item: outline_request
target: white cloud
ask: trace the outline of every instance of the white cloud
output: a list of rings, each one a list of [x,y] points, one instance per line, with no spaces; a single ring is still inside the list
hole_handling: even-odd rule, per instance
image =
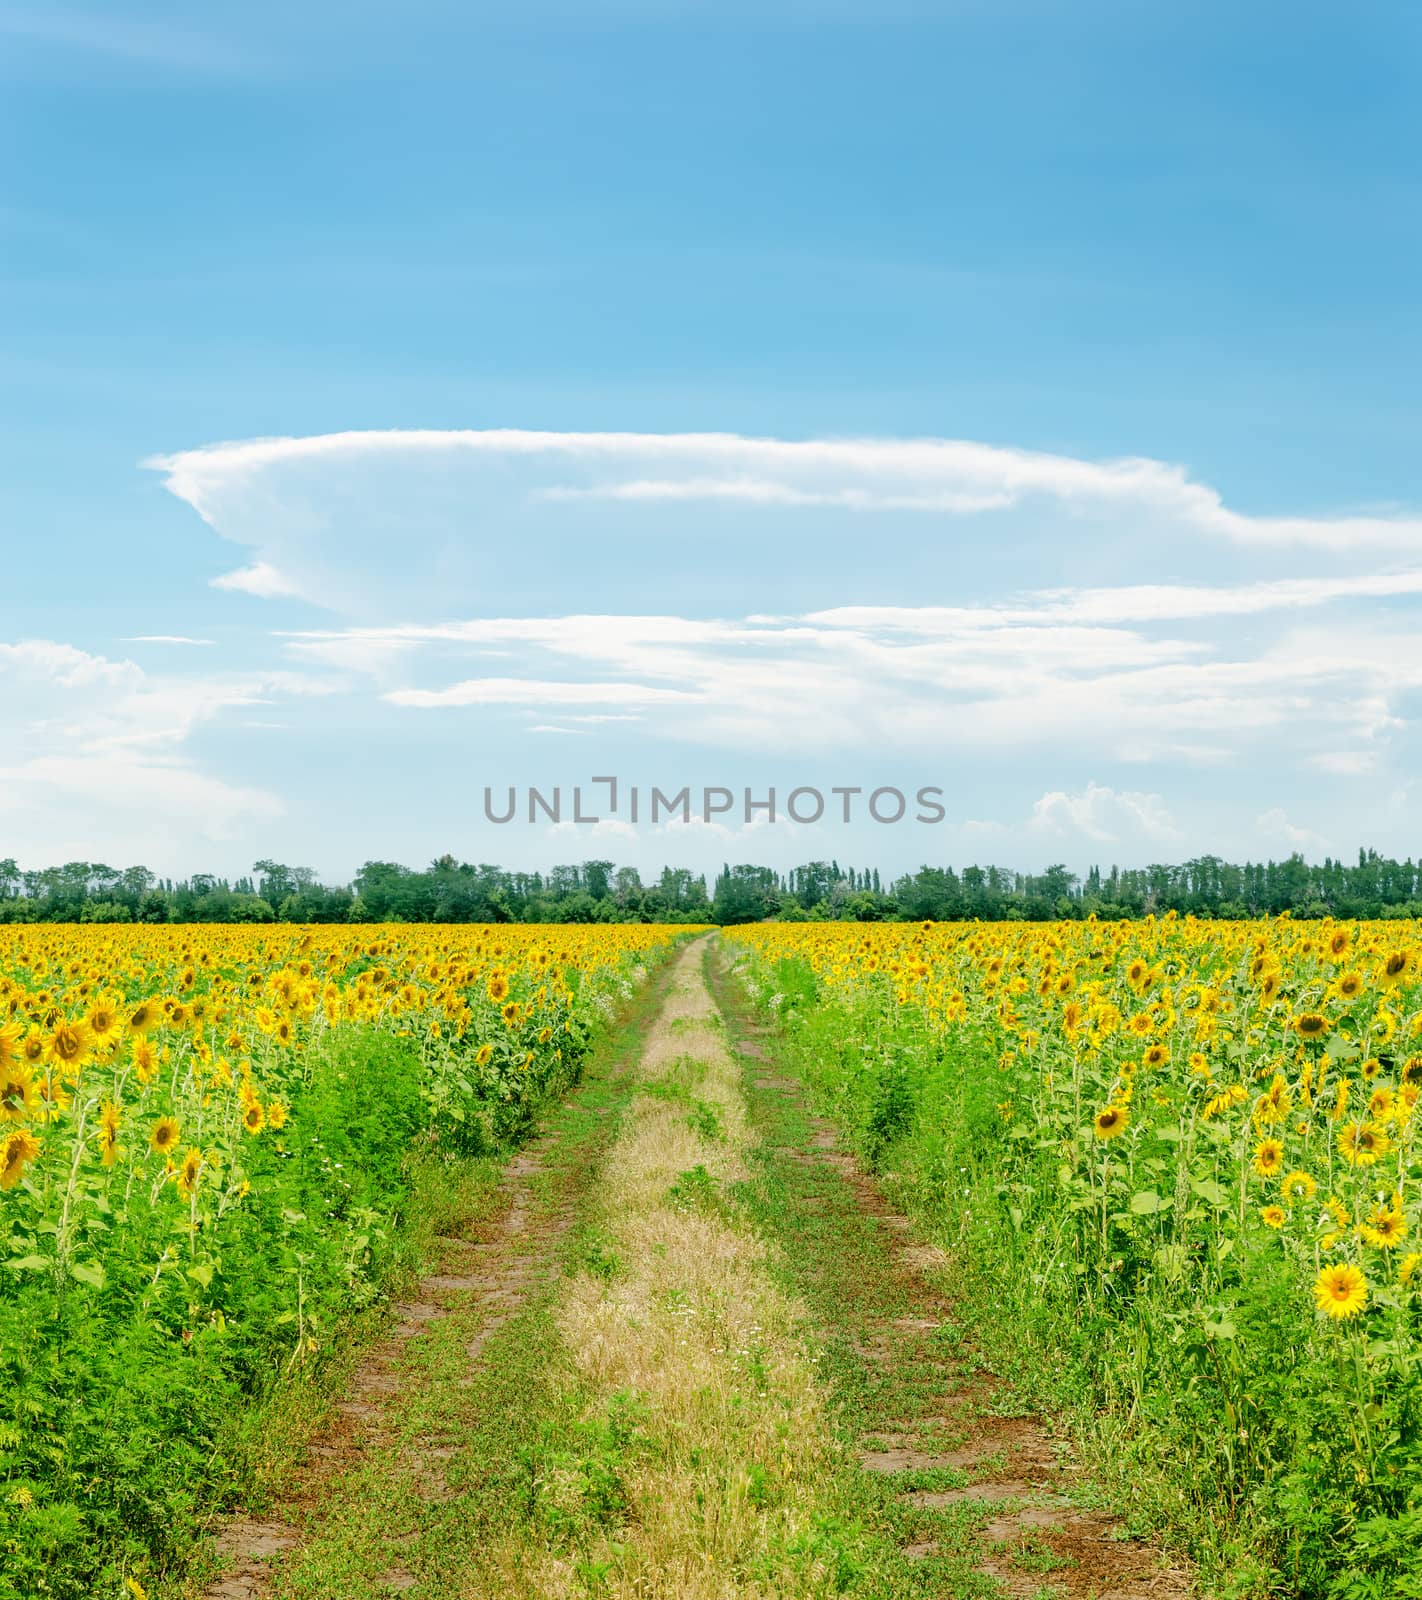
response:
[[[131,661],[112,661],[60,642],[35,639],[10,644],[0,643],[0,670],[8,673],[12,686],[38,683],[51,684],[61,689],[80,689],[88,691],[134,691],[143,683],[143,672]],[[8,700],[11,706],[17,703],[19,690],[13,686]]]
[[[1308,757],[1309,765],[1330,775],[1347,777],[1364,775],[1376,770],[1380,761],[1381,751],[1374,749],[1326,751]]]
[[[122,642],[180,646],[211,646],[216,642],[210,639],[198,638],[179,635],[160,635],[128,636]]]
[[[1255,828],[1259,833],[1272,841],[1285,843],[1292,851],[1315,854],[1333,850],[1328,838],[1313,830],[1294,824],[1283,808],[1274,807],[1256,818]]]
[[[229,709],[265,704],[271,695],[304,696],[328,691],[330,685],[287,671],[183,677],[148,674],[133,661],[108,659],[53,640],[28,640],[0,645],[0,811],[13,837],[23,837],[26,854],[39,858],[65,854],[87,860],[97,852],[151,859],[155,843],[166,850],[176,841],[227,838],[241,827],[280,816],[284,805],[275,793],[246,781],[231,782],[197,764],[186,748],[195,731]]]
[[[1100,843],[1114,843],[1135,836],[1164,842],[1178,837],[1179,830],[1160,794],[1116,790],[1093,782],[1077,794],[1059,790],[1044,794],[1034,805],[1029,826],[1035,830],[1060,836],[1078,834]]]
[[[589,845],[599,841],[624,842],[634,842],[640,839],[639,829],[631,823],[613,818],[601,818],[596,822],[581,824],[565,819],[548,826],[544,831],[546,837],[556,840],[574,839]]]
[[[218,40],[177,27],[171,17],[150,23],[93,10],[80,10],[48,3],[37,7],[7,5],[0,13],[0,35],[24,43],[97,55],[176,72],[231,75],[251,67],[232,39]]]
[[[388,693],[383,698],[397,705],[426,708],[479,705],[583,705],[587,704],[642,705],[696,699],[694,694],[632,683],[559,682],[498,678],[466,680],[441,690],[406,689]]]
[[[1409,514],[1257,515],[1230,508],[1216,489],[1193,479],[1182,466],[1138,456],[1100,461],[965,440],[859,438],[790,440],[721,433],[549,432],[465,429],[360,431],[227,442],[152,458],[144,464],[164,473],[167,487],[219,530],[245,505],[258,500],[269,514],[277,497],[265,484],[277,472],[383,461],[431,462],[465,457],[562,473],[572,481],[527,483],[530,497],[659,501],[728,500],[794,509],[830,506],[948,516],[977,515],[1031,502],[1054,504],[1071,515],[1102,511],[1168,521],[1207,536],[1243,545],[1349,551],[1364,547],[1422,552],[1422,518]],[[306,531],[323,526],[307,495],[299,500]],[[264,543],[256,531],[231,535],[251,544]]]
[[[1230,586],[1171,584],[1127,585],[1111,588],[1034,591],[1010,601],[975,607],[841,607],[809,614],[805,620],[843,626],[874,626],[911,632],[938,631],[948,625],[985,627],[1054,623],[1109,625],[1235,617],[1318,607],[1348,601],[1422,596],[1422,570],[1289,579]]]
[[[221,575],[210,580],[211,587],[222,590],[246,593],[261,598],[295,597],[300,594],[299,587],[266,561],[258,561],[247,567]]]
[[[566,726],[570,713],[603,719],[640,716],[649,737],[731,748],[822,752],[876,748],[1006,757],[1056,749],[1132,765],[1154,761],[1223,766],[1272,750],[1275,761],[1343,770],[1336,753],[1360,743],[1380,749],[1403,722],[1408,697],[1422,686],[1422,644],[1410,633],[1330,619],[1327,630],[1222,632],[1207,625],[1246,606],[1290,617],[1299,606],[1348,605],[1394,591],[1394,576],[1322,585],[1267,584],[1171,599],[1167,589],[1073,592],[1026,597],[1010,607],[840,608],[801,618],[705,619],[660,615],[488,618],[400,627],[321,630],[283,636],[299,658],[366,667],[392,705],[427,709],[514,706],[546,725]],[[468,676],[464,658],[495,641],[516,645],[523,676]],[[1127,618],[1138,608],[1150,615],[1139,625],[1102,624],[1098,617]]]
[[[961,515],[1004,509],[1015,503],[1013,495],[1004,491],[979,493],[946,491],[932,494],[892,494],[857,488],[813,490],[761,479],[695,477],[682,480],[635,480],[588,488],[553,487],[537,491],[542,499],[567,501],[604,499],[631,502],[685,502],[701,500],[722,500],[767,506],[836,508],[861,511],[876,510],[932,512]]]
[[[122,750],[100,754],[36,755],[25,761],[0,765],[0,814],[11,829],[23,829],[26,854],[33,859],[90,859],[95,853],[123,854],[125,860],[151,861],[155,846],[167,852],[173,837],[158,838],[159,828],[183,840],[226,840],[243,827],[281,817],[285,808],[279,797],[267,789],[226,782],[177,759]]]

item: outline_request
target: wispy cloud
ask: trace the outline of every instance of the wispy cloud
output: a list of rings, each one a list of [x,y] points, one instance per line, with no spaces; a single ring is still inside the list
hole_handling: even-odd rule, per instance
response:
[[[1313,608],[1347,601],[1400,598],[1422,595],[1422,570],[1286,579],[1231,586],[1205,586],[1178,584],[1135,584],[1108,588],[1035,591],[1005,602],[972,607],[890,607],[846,606],[809,614],[806,620],[842,626],[866,625],[908,631],[937,631],[948,625],[990,627],[1051,622],[1107,625],[1236,617]]]
[[[1275,807],[1256,818],[1256,831],[1275,848],[1281,843],[1291,850],[1315,855],[1332,848],[1329,839],[1315,830],[1294,823],[1283,808]]]
[[[275,792],[245,781],[230,781],[196,761],[189,746],[195,732],[228,711],[266,704],[274,696],[289,700],[330,692],[332,683],[287,670],[262,673],[150,674],[130,660],[107,658],[59,641],[33,639],[0,645],[0,819],[25,838],[27,850],[91,859],[101,837],[106,850],[126,849],[136,860],[150,856],[156,829],[182,837],[221,839],[240,828],[281,815],[284,803]]]
[[[218,528],[233,497],[249,493],[266,475],[286,469],[376,461],[470,457],[543,465],[526,486],[528,494],[545,500],[603,498],[619,501],[730,500],[786,509],[839,505],[851,509],[960,518],[1043,501],[1080,516],[1091,511],[1166,519],[1220,541],[1266,548],[1297,546],[1338,552],[1362,547],[1422,553],[1422,517],[1409,514],[1255,514],[1230,507],[1217,489],[1193,478],[1183,466],[1143,457],[1095,460],[966,440],[858,438],[793,440],[720,433],[549,432],[495,429],[361,431],[221,443],[152,458],[144,464],[163,473],[167,487]]]
[[[157,635],[128,636],[121,642],[179,646],[211,646],[216,642],[210,639],[175,635],[155,634]]]
[[[389,692],[384,698],[394,704],[422,708],[484,705],[539,706],[604,705],[647,705],[695,700],[696,694],[632,683],[560,682],[498,678],[469,679],[440,690],[405,689]]]
[[[107,58],[167,70],[233,76],[250,72],[255,64],[244,47],[168,20],[150,22],[120,15],[116,6],[106,11],[84,10],[54,5],[32,6],[0,5],[0,36],[36,47]]]
[[[245,593],[261,598],[297,597],[301,592],[298,586],[267,562],[259,561],[248,567],[218,576],[210,580],[211,587],[228,591]]]
[[[1164,842],[1179,838],[1179,828],[1160,794],[1118,790],[1092,781],[1080,792],[1053,791],[1043,795],[1035,804],[1029,826],[1040,833],[1061,836],[1080,835],[1098,844],[1114,843],[1137,835],[1151,841]]]
[[[492,716],[515,707],[565,727],[570,709],[604,719],[639,714],[647,737],[723,748],[812,752],[927,749],[993,759],[1083,756],[1122,763],[1253,764],[1261,760],[1338,772],[1375,767],[1390,738],[1406,724],[1408,698],[1422,689],[1422,646],[1402,616],[1394,628],[1332,619],[1325,635],[1286,626],[1300,607],[1355,607],[1361,599],[1412,595],[1415,578],[1386,576],[1301,584],[1285,582],[1208,590],[1129,587],[1023,596],[1007,606],[840,609],[804,617],[731,619],[589,615],[479,619],[402,627],[313,630],[283,636],[292,655],[310,664],[366,672],[390,705]],[[1067,819],[1088,834],[1115,800],[1105,787],[1076,802],[1055,791],[1039,817],[1043,826]],[[519,646],[519,672],[490,676],[459,671],[464,659],[495,640]],[[1276,625],[1251,637],[1211,626],[1220,618],[1278,612]],[[1146,831],[1161,821],[1139,810],[1135,825]]]

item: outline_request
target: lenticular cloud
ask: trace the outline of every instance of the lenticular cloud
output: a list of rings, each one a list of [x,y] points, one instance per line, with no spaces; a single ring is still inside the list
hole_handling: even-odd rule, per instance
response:
[[[1422,556],[1422,519],[1398,516],[1246,515],[1178,466],[1142,458],[1097,461],[958,440],[752,438],[729,434],[563,433],[511,430],[348,432],[217,444],[152,459],[169,488],[241,553],[213,582],[262,600],[303,599],[350,616],[412,619],[493,610],[521,612],[596,602],[608,611],[683,601],[688,583],[715,609],[761,589],[762,604],[800,610],[812,605],[990,596],[1021,585],[1024,571],[1035,586],[1134,581],[1205,576],[1228,548],[1244,577],[1276,577],[1282,550],[1327,568],[1348,552]]]

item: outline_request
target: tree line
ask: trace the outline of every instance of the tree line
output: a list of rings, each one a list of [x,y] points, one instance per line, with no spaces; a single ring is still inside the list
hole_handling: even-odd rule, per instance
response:
[[[527,874],[443,855],[421,870],[386,861],[366,861],[349,885],[323,885],[313,871],[264,859],[236,879],[201,873],[182,880],[161,879],[147,869],[80,862],[23,871],[12,858],[0,859],[0,922],[52,921],[121,922],[716,922],[724,925],[762,920],[980,920],[1136,917],[1168,911],[1222,919],[1266,915],[1366,917],[1422,917],[1422,865],[1364,849],[1354,863],[1329,858],[1312,865],[1297,853],[1281,861],[1234,864],[1212,855],[1141,868],[1093,867],[1082,877],[1057,863],[1034,875],[996,866],[928,866],[885,882],[877,870],[815,860],[785,872],[753,865],[725,866],[712,882],[684,868],[665,867],[654,881],[644,882],[637,869],[598,859]]]

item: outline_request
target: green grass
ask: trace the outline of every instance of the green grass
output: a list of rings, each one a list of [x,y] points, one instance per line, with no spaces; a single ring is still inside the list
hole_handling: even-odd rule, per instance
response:
[[[822,1378],[834,1397],[837,1428],[852,1446],[873,1449],[873,1436],[896,1422],[949,1450],[963,1443],[966,1433],[953,1427],[924,1427],[922,1420],[938,1414],[942,1398],[975,1370],[976,1358],[962,1348],[962,1329],[949,1323],[921,1340],[884,1341],[895,1320],[925,1314],[924,1299],[893,1258],[885,1225],[841,1172],[818,1157],[819,1126],[800,1095],[775,1083],[776,1063],[747,1059],[743,1089],[760,1143],[750,1155],[754,1173],[736,1194],[757,1229],[775,1245],[774,1268],[786,1289],[807,1307]],[[856,1587],[848,1591],[884,1600],[952,1594],[958,1600],[999,1595],[997,1584],[976,1569],[980,1558],[968,1533],[988,1515],[985,1507],[966,1503],[931,1511],[906,1504],[898,1497],[910,1490],[957,1489],[969,1478],[962,1470],[940,1469],[886,1474],[856,1473],[847,1488],[858,1518],[883,1553],[874,1588]],[[749,1005],[719,959],[710,961],[707,974],[734,1038],[754,1025]],[[915,1561],[902,1548],[933,1541],[936,1553]],[[884,1361],[864,1354],[877,1347],[888,1349]]]
[[[512,1536],[538,1548],[562,1536],[558,1521],[570,1514],[551,1505],[547,1484],[582,1474],[595,1510],[599,1483],[610,1483],[609,1438],[589,1439],[567,1357],[553,1320],[559,1276],[595,1263],[599,1272],[614,1276],[619,1265],[587,1215],[587,1199],[637,1081],[630,1070],[664,987],[661,974],[638,996],[618,1026],[594,1048],[579,1085],[543,1118],[542,1170],[529,1176],[533,1200],[525,1242],[536,1275],[514,1313],[487,1338],[472,1361],[468,1346],[484,1333],[488,1306],[472,1294],[407,1346],[399,1370],[401,1392],[391,1397],[358,1462],[326,1484],[306,1515],[304,1544],[280,1565],[274,1590],[278,1600],[366,1600],[389,1594],[392,1572],[409,1574],[424,1594],[474,1594],[482,1557],[491,1546]],[[435,1235],[466,1234],[489,1219],[489,1202],[497,1197],[500,1165],[480,1165],[478,1180],[463,1197],[451,1197],[426,1232],[427,1251]],[[549,1230],[568,1211],[572,1218],[560,1234]]]
[[[1221,1507],[1216,1458],[1155,1433],[1140,1409],[1113,1404],[1101,1382],[1099,1330],[1083,1327],[1070,1305],[1044,1295],[1011,1227],[1011,1174],[980,1149],[982,1129],[995,1124],[996,1073],[983,1070],[966,1045],[960,1058],[923,1061],[880,1038],[871,1051],[835,1006],[819,1004],[810,979],[786,963],[777,970],[776,988],[785,991],[794,1020],[771,1042],[778,1067],[802,1087],[808,1110],[785,1107],[774,1091],[751,1091],[768,1122],[767,1145],[788,1145],[803,1138],[803,1123],[815,1113],[831,1118],[858,1159],[873,1172],[886,1204],[910,1216],[920,1236],[940,1244],[948,1256],[954,1316],[973,1335],[964,1370],[974,1370],[984,1412],[1051,1417],[1084,1468],[1073,1497],[1083,1506],[1118,1517],[1128,1538],[1150,1537],[1197,1562],[1200,1593],[1249,1598],[1271,1591],[1248,1507]],[[847,1272],[829,1260],[806,1280],[806,1297],[825,1300],[823,1318],[830,1319],[834,1295],[856,1296],[880,1274],[880,1285],[867,1291],[868,1302],[893,1290],[870,1246],[861,1246]],[[862,1423],[864,1403],[904,1403],[903,1379],[855,1375],[852,1358],[842,1376],[852,1423]],[[832,1202],[801,1222],[807,1235],[790,1246],[808,1252],[823,1229],[852,1239],[854,1226],[835,1217]],[[811,1181],[773,1155],[773,1180],[792,1196]],[[746,1023],[755,1014],[735,983],[723,983],[726,1001]],[[771,1203],[770,1214],[801,1209],[784,1196]]]

